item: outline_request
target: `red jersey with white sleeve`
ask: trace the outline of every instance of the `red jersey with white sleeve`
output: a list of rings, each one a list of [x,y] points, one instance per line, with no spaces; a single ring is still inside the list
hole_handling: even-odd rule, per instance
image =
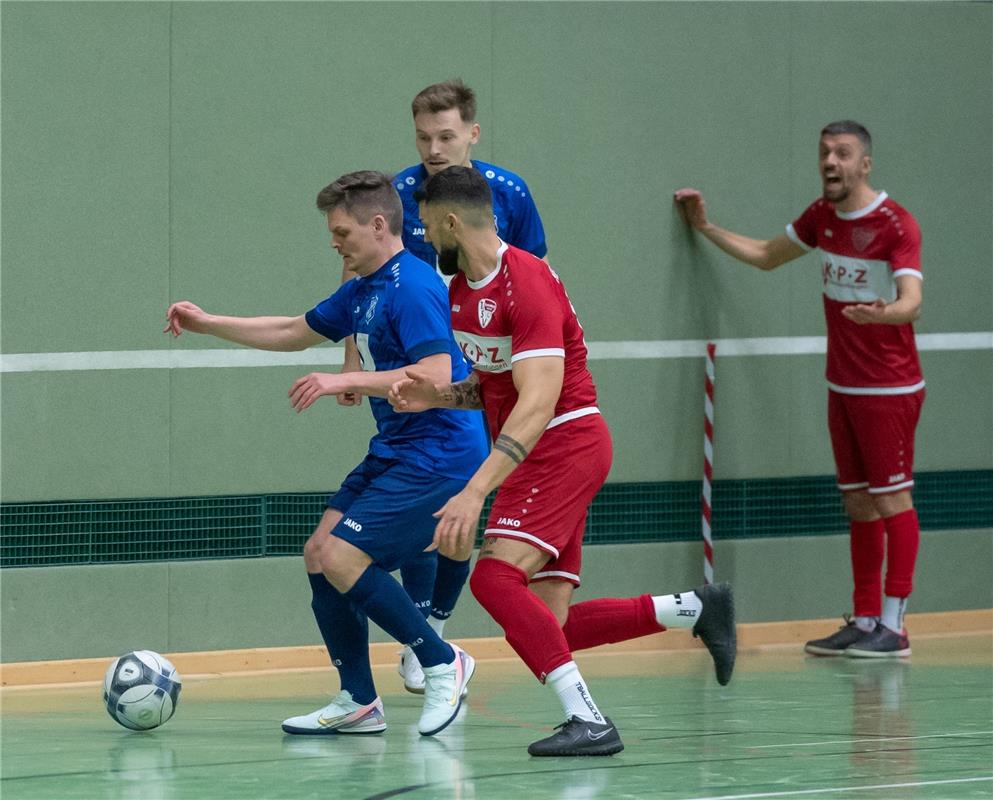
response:
[[[924,385],[912,324],[857,324],[840,313],[846,305],[875,302],[878,298],[890,303],[897,298],[896,278],[905,274],[921,278],[920,233],[915,217],[881,191],[872,204],[853,212],[841,212],[828,200],[821,198],[812,203],[786,230],[788,237],[806,250],[818,248],[822,256],[823,298],[828,338],[827,379],[831,390],[846,394],[904,394],[919,391]]]
[[[460,271],[449,286],[452,322],[456,341],[478,375],[482,399],[492,438],[496,437],[516,404],[518,394],[511,375],[514,362],[533,357],[558,356],[565,359],[563,384],[549,429],[579,417],[598,413],[596,391],[587,363],[587,349],[575,311],[560,280],[547,263],[527,252],[501,242],[497,255],[497,268],[480,281],[470,281]]]

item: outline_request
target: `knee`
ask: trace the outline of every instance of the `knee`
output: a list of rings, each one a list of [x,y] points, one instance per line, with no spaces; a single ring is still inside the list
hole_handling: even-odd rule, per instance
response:
[[[495,558],[480,558],[470,576],[469,583],[471,592],[478,602],[485,608],[489,608],[494,600],[504,596],[508,590],[512,591],[515,586],[526,587],[527,583],[527,575],[519,568]]]
[[[885,518],[891,517],[913,508],[912,497],[910,491],[899,491],[894,493],[877,495],[873,498],[875,508],[879,515]]]
[[[331,535],[327,535],[317,551],[318,567],[330,581],[337,584],[341,581],[347,571],[347,566],[341,552],[340,540]]]
[[[316,533],[307,540],[304,545],[303,552],[303,557],[307,571],[311,573],[315,573],[321,570],[321,546],[323,542],[328,537],[325,533],[320,539]]]
[[[871,522],[880,517],[872,497],[865,491],[853,491],[844,493],[843,498],[843,503],[846,514],[852,520],[860,522]]]

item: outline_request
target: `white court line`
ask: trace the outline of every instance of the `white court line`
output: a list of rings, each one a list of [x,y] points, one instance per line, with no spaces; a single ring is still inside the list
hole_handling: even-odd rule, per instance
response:
[[[874,737],[858,739],[831,740],[816,742],[794,743],[745,746],[749,749],[766,749],[790,747],[811,747],[824,745],[847,744],[862,742],[885,742],[907,740],[916,740],[937,738],[982,736],[993,734],[993,731],[978,731],[974,732],[949,733],[915,736],[889,737]]]
[[[249,349],[143,350],[0,354],[0,373],[145,369],[246,368],[280,366],[337,366],[343,364],[343,347],[319,347],[299,352],[274,352]],[[707,340],[646,340],[642,341],[605,341],[588,343],[589,360],[673,359],[705,356]],[[771,337],[761,338],[717,339],[717,358],[747,356],[811,355],[826,353],[826,337]],[[952,351],[993,350],[993,332],[917,334],[917,344],[920,351]]]
[[[993,781],[993,776],[988,777],[980,777],[887,784],[844,787],[829,787],[814,789],[744,794],[686,798],[685,800],[754,800],[761,798],[792,797],[796,796],[833,793],[858,792],[869,790],[879,790],[901,788],[910,788]]]

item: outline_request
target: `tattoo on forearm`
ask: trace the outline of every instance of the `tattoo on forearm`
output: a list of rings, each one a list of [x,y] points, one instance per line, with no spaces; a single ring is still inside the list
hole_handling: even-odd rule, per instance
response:
[[[520,443],[508,435],[500,434],[497,438],[493,445],[494,449],[501,451],[518,464],[520,464],[526,457],[528,453],[527,449]]]
[[[469,379],[452,385],[449,392],[445,395],[445,401],[452,401],[454,408],[467,409],[479,409],[483,408],[480,391],[479,382]]]

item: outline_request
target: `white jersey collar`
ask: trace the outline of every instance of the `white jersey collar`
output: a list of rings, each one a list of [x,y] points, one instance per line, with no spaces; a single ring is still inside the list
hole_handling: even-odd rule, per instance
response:
[[[496,254],[496,264],[494,269],[483,278],[478,281],[473,281],[467,278],[465,278],[470,289],[477,290],[484,288],[490,284],[499,274],[503,256],[508,249],[508,245],[500,239],[500,245]]]
[[[845,220],[854,220],[865,216],[876,210],[888,197],[887,192],[881,191],[869,206],[850,212],[843,212],[835,209],[836,216]]]

